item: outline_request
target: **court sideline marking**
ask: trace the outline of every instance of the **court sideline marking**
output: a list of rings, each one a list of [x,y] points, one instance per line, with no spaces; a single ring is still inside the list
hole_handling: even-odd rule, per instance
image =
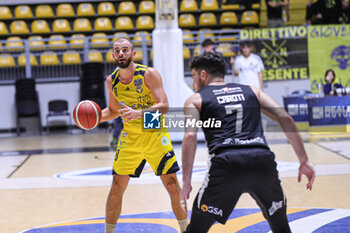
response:
[[[336,154],[348,160],[350,160],[350,157],[349,157],[345,155],[344,155],[338,151],[334,150],[333,150],[330,148],[326,146],[322,145],[318,143],[313,142],[313,144],[314,144],[326,150]]]
[[[17,166],[16,167],[6,178],[8,179],[12,177],[11,176],[15,174],[24,164],[28,161],[32,154],[30,154]]]

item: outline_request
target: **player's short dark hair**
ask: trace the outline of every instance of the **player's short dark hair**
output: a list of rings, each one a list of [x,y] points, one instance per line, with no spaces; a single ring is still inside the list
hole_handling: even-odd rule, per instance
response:
[[[194,57],[191,61],[189,65],[190,70],[194,69],[200,72],[201,70],[205,70],[208,74],[214,77],[220,77],[224,78],[225,74],[225,62],[223,57],[216,53],[212,52],[205,52],[199,56]]]
[[[130,42],[132,50],[134,49],[134,45],[132,41],[129,37],[119,37],[113,42],[115,43],[117,41],[122,40],[126,40]]]
[[[244,47],[245,46],[251,47],[253,45],[251,41],[245,40],[246,41],[241,41],[240,43],[240,47]]]
[[[215,43],[210,39],[207,39],[203,40],[203,42],[201,44],[202,47],[206,47],[207,46],[212,45]]]

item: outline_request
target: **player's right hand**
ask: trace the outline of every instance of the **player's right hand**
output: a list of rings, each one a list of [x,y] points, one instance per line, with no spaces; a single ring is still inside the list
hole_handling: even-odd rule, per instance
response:
[[[120,109],[118,111],[119,113],[121,118],[123,119],[123,122],[126,122],[137,119],[142,117],[142,111],[140,110],[135,110],[126,105],[125,105]]]
[[[305,175],[307,177],[308,181],[307,186],[306,184],[307,189],[311,190],[312,188],[313,183],[316,177],[315,171],[312,165],[307,161],[301,164],[300,163],[298,178],[298,182],[302,181],[301,180],[302,175]]]

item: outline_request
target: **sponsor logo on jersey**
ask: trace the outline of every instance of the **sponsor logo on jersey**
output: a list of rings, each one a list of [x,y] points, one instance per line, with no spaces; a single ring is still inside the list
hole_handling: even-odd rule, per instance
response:
[[[246,140],[235,138],[226,138],[223,143],[224,144],[242,144],[240,145],[246,144],[259,143],[263,144],[265,143],[263,139],[260,137],[255,137],[257,138],[247,139]]]
[[[206,212],[216,215],[223,217],[223,210],[216,207],[210,206],[208,206],[204,204],[201,205],[201,210],[204,212]]]
[[[143,83],[142,79],[140,77],[139,79],[135,79],[134,81],[134,85],[137,86],[141,86]]]
[[[143,90],[142,86],[137,86],[136,91],[138,93],[142,93],[143,91]]]
[[[131,107],[133,109],[141,109],[148,108],[152,106],[153,106],[153,104],[149,102],[145,103],[142,103],[132,104],[128,107]]]
[[[169,152],[164,156],[167,157],[171,157],[173,154],[170,152]]]
[[[269,209],[269,212],[270,216],[274,214],[278,209],[282,208],[283,204],[283,201],[275,202],[273,200],[272,205]]]
[[[221,96],[217,96],[217,100],[219,104],[222,104],[236,102],[240,102],[245,100],[245,98],[243,94],[235,94],[231,95],[227,95]]]
[[[169,145],[170,141],[168,137],[164,136],[161,138],[161,143],[164,147],[165,146]]]
[[[214,95],[229,94],[231,93],[242,92],[242,89],[239,87],[223,87],[225,88],[217,89],[213,90]]]
[[[203,212],[207,212],[208,210],[208,206],[204,204],[201,205],[201,209]]]
[[[139,103],[144,103],[151,104],[151,98],[149,94],[148,94],[146,95],[145,95],[137,97],[138,104]]]

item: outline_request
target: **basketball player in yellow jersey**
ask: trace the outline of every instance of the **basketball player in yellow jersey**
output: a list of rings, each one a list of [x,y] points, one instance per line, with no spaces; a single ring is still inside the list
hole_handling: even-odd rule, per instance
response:
[[[102,112],[102,121],[108,121],[120,116],[123,118],[124,127],[119,140],[114,162],[113,167],[113,180],[107,201],[106,210],[106,216],[105,233],[113,233],[118,219],[121,213],[122,199],[125,190],[131,177],[139,177],[141,173],[146,161],[150,164],[156,175],[160,176],[163,184],[170,195],[172,208],[180,226],[181,233],[184,232],[188,223],[185,203],[180,203],[180,187],[177,180],[176,173],[179,169],[170,140],[167,129],[154,130],[147,132],[142,131],[142,111],[158,111],[163,114],[167,113],[169,108],[167,97],[163,88],[161,76],[156,69],[142,65],[134,63],[133,59],[136,53],[133,48],[132,42],[127,38],[118,38],[113,45],[113,57],[119,68],[109,75],[106,81],[107,88],[109,93],[109,105]]]

